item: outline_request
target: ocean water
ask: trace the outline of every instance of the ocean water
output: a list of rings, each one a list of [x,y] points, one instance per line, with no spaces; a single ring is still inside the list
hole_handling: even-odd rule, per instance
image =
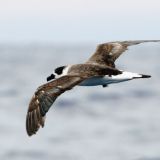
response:
[[[58,66],[67,64],[82,63],[95,51],[95,45],[51,45],[46,44],[10,45],[0,45],[0,112],[0,159],[5,160],[59,160],[160,160],[160,68],[160,44],[151,43],[135,46],[120,57],[117,61],[117,67],[124,70],[152,75],[151,79],[136,80],[128,82],[112,85],[106,88],[99,87],[77,87],[58,98],[48,113],[44,130],[40,129],[38,133],[31,137],[27,136],[25,128],[25,121],[28,105],[31,97],[38,86],[46,82],[46,77]]]

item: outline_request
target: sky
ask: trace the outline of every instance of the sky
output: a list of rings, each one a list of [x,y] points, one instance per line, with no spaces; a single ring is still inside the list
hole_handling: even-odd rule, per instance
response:
[[[160,39],[160,0],[0,0],[0,43],[46,43],[101,43],[106,41],[121,40],[146,39]]]

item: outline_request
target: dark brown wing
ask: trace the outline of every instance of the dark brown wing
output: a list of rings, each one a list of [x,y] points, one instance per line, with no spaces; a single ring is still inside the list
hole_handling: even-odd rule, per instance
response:
[[[109,67],[111,66],[106,66],[97,64],[93,64],[86,63],[84,64],[80,64],[74,65],[71,67],[70,68],[68,72],[68,74],[73,75],[80,75],[86,78],[91,77],[99,76],[110,75],[117,75],[122,73],[122,72],[115,68]]]
[[[50,82],[43,85],[39,87],[33,96],[30,102],[27,115],[26,122],[26,129],[29,136],[36,134],[39,128],[44,126],[45,116],[49,109],[57,98],[63,93],[68,90],[72,89],[72,88],[80,83],[85,80],[92,77],[97,77],[107,75],[114,75],[121,74],[121,71],[118,70],[114,68],[92,64],[81,64],[77,65],[73,65],[70,70],[68,74],[68,75],[62,77]]]
[[[115,64],[114,63],[117,58],[125,51],[126,51],[128,46],[136,45],[141,43],[150,42],[160,42],[160,40],[139,40],[135,41],[124,41],[120,42],[120,41],[115,42],[111,42],[98,45],[97,49],[96,50],[96,51],[87,62],[88,63],[97,63],[103,65],[109,66],[111,67],[115,67]]]
[[[36,134],[41,125],[42,127],[44,126],[45,116],[49,109],[57,98],[60,95],[66,91],[71,89],[76,85],[83,81],[85,79],[78,77],[80,76],[74,76],[70,75],[72,76],[64,76],[60,78],[45,84],[39,87],[33,96],[30,102],[26,119],[26,129],[29,136]]]

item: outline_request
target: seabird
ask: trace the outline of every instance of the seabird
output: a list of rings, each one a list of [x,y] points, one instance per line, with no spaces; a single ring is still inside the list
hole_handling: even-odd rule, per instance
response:
[[[135,45],[146,42],[160,42],[160,40],[139,40],[137,41],[119,41],[106,43],[98,45],[98,46],[95,52],[85,63],[58,67],[54,71],[47,79],[48,82],[39,87],[38,87],[31,100],[29,106],[26,118],[26,130],[28,135],[31,136],[37,132],[40,127],[44,127],[45,118],[46,114],[56,99],[64,92],[69,90],[78,85],[81,86],[95,86],[99,85],[105,87],[112,83],[118,83],[135,79],[144,78],[149,78],[152,76],[147,75],[129,72],[123,71],[116,68],[115,63],[116,59],[123,53],[127,50],[129,46]]]

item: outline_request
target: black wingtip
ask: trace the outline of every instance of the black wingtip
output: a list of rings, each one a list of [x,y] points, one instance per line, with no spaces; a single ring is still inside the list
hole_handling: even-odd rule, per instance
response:
[[[151,75],[145,75],[141,74],[142,77],[140,78],[151,78]]]
[[[55,75],[53,74],[51,74],[51,75],[47,77],[47,82],[53,80],[51,79],[55,79]]]

